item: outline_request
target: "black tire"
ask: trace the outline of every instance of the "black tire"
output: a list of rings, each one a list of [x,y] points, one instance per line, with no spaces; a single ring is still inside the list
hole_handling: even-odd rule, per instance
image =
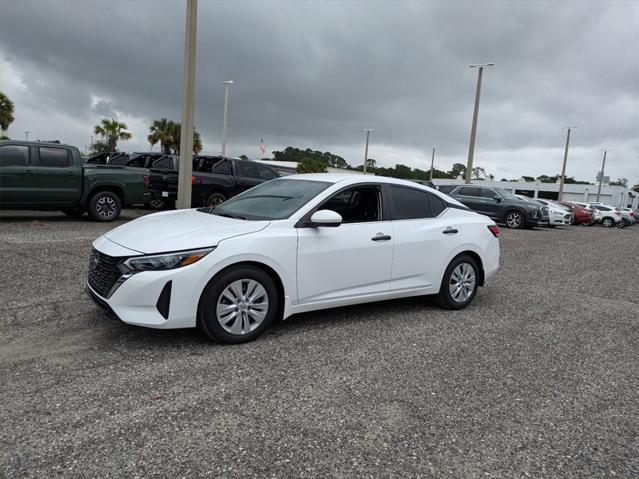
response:
[[[444,274],[438,295],[436,297],[436,302],[443,308],[455,310],[462,309],[472,302],[477,292],[479,285],[480,271],[475,259],[468,255],[462,254],[453,259],[447,268]],[[474,283],[469,295],[464,297],[461,301],[457,298],[453,297],[451,290],[454,281],[453,274],[459,266],[464,264],[472,268],[474,277]]]
[[[86,211],[84,208],[80,207],[71,207],[67,208],[62,208],[61,211],[65,214],[71,217],[78,218],[83,216]]]
[[[227,198],[226,198],[224,194],[217,192],[213,192],[208,198],[205,206],[214,208],[225,202]]]
[[[515,229],[520,229],[525,227],[525,219],[524,215],[520,212],[515,210],[512,210],[507,212],[504,216],[504,223],[508,228]]]
[[[198,310],[198,324],[205,334],[218,343],[229,344],[237,344],[247,342],[255,339],[263,333],[274,321],[278,313],[280,299],[273,279],[262,269],[252,266],[239,266],[227,269],[218,274],[211,280],[203,291]],[[250,301],[244,300],[240,303],[233,303],[223,294],[233,283],[241,282],[242,292],[248,292],[243,289],[252,281],[257,283],[265,290],[267,304],[265,317],[257,324],[252,316],[250,305],[244,313],[239,312],[242,304],[245,309]],[[226,330],[222,325],[224,319],[218,321],[218,304],[221,300],[227,302],[221,306],[236,306],[235,316],[227,316],[226,328],[233,328],[239,320],[242,330],[239,334],[234,334]],[[255,321],[251,326],[250,321]]]
[[[625,228],[629,224],[627,220],[624,218],[622,218],[620,223],[616,226],[619,228]]]
[[[606,217],[602,219],[602,226],[605,228],[609,228],[614,226],[615,224],[614,218]]]
[[[119,217],[122,207],[121,201],[117,194],[110,191],[99,191],[92,196],[89,202],[88,211],[91,217],[96,221],[107,222],[115,220]]]
[[[148,206],[150,209],[155,210],[160,210],[167,209],[167,201],[163,199],[159,198],[154,198],[149,201]]]

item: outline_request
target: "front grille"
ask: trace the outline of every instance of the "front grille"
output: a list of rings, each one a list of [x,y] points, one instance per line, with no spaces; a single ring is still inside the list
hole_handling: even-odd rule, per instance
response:
[[[127,258],[117,257],[111,257],[92,248],[89,264],[88,277],[88,284],[98,293],[103,297],[108,298],[110,291],[118,279],[122,275],[117,265]]]

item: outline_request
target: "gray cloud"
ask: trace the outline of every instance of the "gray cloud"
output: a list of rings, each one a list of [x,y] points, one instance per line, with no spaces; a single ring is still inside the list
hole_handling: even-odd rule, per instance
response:
[[[327,150],[343,155],[353,164],[361,163],[362,128],[373,127],[371,154],[388,167],[396,162],[424,167],[432,146],[439,147],[441,167],[466,158],[476,74],[467,64],[493,60],[497,65],[485,71],[476,155],[476,162],[500,177],[559,172],[564,138],[563,126],[578,125],[573,138],[568,174],[591,180],[599,166],[601,145],[611,147],[609,174],[637,182],[639,174],[639,3],[625,2],[199,2],[196,120],[208,151],[219,151],[223,91],[220,80],[235,79],[231,94],[231,153],[255,155],[262,136],[271,150],[289,145]],[[93,125],[105,114],[128,122],[136,137],[123,148],[145,149],[146,127],[152,119],[164,116],[179,120],[184,28],[184,2],[0,2],[0,46],[4,52],[3,87],[18,105],[13,129],[37,131],[80,145],[86,144]]]

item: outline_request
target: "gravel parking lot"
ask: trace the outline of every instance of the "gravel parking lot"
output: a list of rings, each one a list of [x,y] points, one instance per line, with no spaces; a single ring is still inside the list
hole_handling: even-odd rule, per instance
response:
[[[139,477],[497,477],[637,477],[639,473],[639,226],[618,230],[591,226],[502,232],[502,270],[465,311],[445,312],[417,298],[298,315],[274,328],[256,342],[238,346],[217,346],[195,330],[156,331],[128,326],[105,317],[82,292],[91,240],[122,221],[106,225],[50,213],[2,212],[0,222],[0,476]],[[123,222],[142,213],[129,210],[122,216]]]

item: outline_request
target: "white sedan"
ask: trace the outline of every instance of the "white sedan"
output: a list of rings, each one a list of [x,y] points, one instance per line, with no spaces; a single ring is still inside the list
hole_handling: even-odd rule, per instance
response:
[[[495,223],[436,190],[411,182],[389,178],[346,174],[306,174],[280,178],[261,184],[229,200],[217,207],[164,212],[140,217],[105,234],[93,242],[86,288],[95,302],[127,324],[163,329],[197,327],[219,343],[239,343],[254,339],[277,319],[312,310],[411,296],[435,295],[441,306],[460,310],[472,301],[478,289],[499,269],[499,230]]]

